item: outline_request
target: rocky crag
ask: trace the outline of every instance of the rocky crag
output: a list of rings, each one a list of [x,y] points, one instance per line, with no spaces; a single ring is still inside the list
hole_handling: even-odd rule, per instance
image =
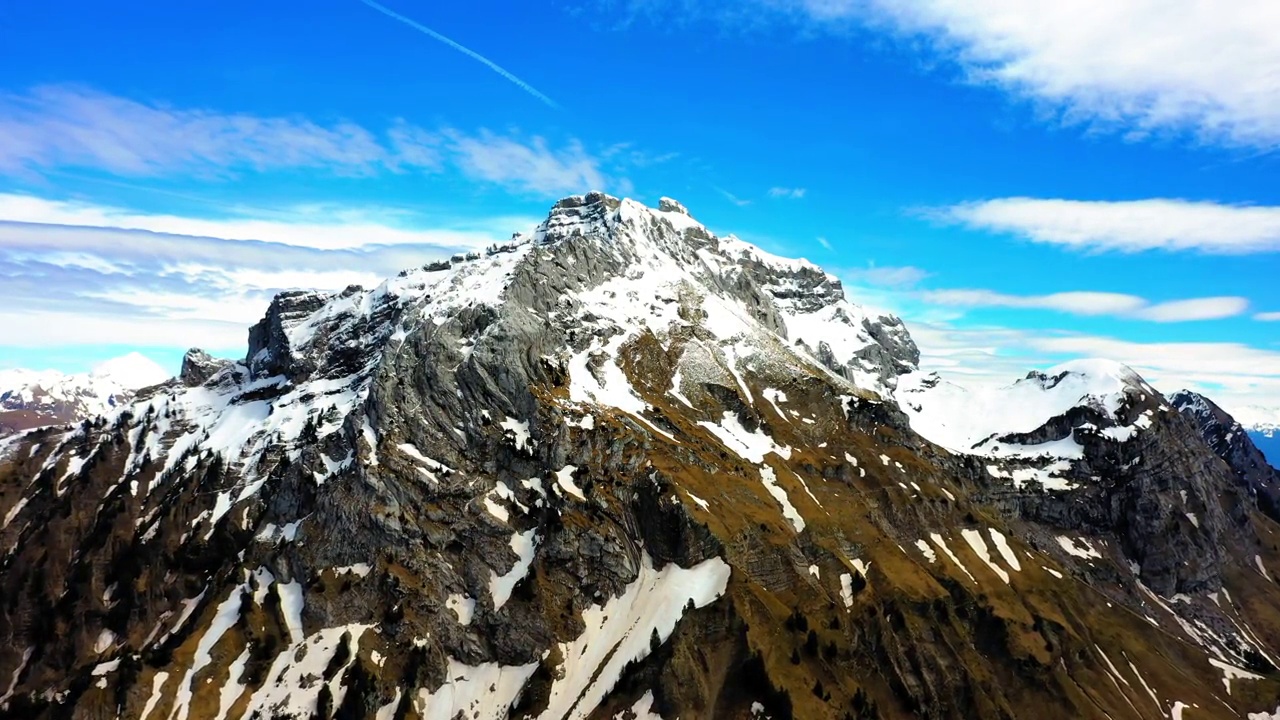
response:
[[[671,199],[654,208],[594,193],[560,200],[534,235],[406,272],[372,290],[280,294],[250,333],[246,359],[231,364],[191,352],[179,377],[77,426],[36,429],[5,439],[0,449],[1,577],[0,708],[12,718],[665,718],[1262,718],[1280,714],[1280,557],[1273,522],[1194,424],[1127,368],[1103,363],[1067,365],[981,399],[916,370],[919,355],[903,323],[849,304],[838,281],[809,263],[778,258],[731,237],[715,237]]]

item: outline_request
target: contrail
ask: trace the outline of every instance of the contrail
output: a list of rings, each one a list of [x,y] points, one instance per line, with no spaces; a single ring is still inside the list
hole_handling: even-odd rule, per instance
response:
[[[372,0],[359,0],[364,4],[429,36],[470,57],[481,63],[554,109],[561,109],[558,104],[529,84],[505,69],[481,55],[443,35]]]

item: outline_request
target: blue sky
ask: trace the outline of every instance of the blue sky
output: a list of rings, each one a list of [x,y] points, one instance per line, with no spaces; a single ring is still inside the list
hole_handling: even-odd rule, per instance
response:
[[[1280,261],[1280,46],[1273,3],[1242,0],[1231,14],[1188,0],[1083,0],[1066,9],[1042,0],[925,0],[908,8],[875,0],[756,0],[727,4],[666,0],[553,3],[386,1],[383,7],[454,41],[467,53],[362,1],[129,4],[21,0],[0,6],[0,323],[0,366],[56,367],[72,372],[135,348],[170,366],[189,344],[234,356],[271,293],[290,286],[338,288],[527,229],[561,196],[597,187],[652,203],[669,194],[717,232],[731,232],[781,254],[805,256],[845,278],[852,299],[903,314],[933,369],[975,382],[1004,381],[1072,356],[1105,356],[1129,362],[1166,390],[1187,385],[1210,391],[1230,407],[1280,404]]]

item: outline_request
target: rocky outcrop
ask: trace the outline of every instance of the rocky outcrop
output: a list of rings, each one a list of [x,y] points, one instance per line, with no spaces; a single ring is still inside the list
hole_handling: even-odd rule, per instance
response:
[[[1246,429],[1220,407],[1204,396],[1188,390],[1181,390],[1170,396],[1170,403],[1195,426],[1204,442],[1228,465],[1238,480],[1241,487],[1262,511],[1280,523],[1280,472],[1273,467],[1254,443]]]
[[[201,349],[191,348],[184,354],[178,378],[181,383],[188,387],[197,387],[202,385],[215,375],[231,367],[233,363],[228,360],[213,357]]]

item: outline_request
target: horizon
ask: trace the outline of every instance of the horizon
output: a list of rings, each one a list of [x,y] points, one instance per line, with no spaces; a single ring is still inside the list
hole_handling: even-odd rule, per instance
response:
[[[1280,294],[1271,281],[1280,244],[1280,192],[1272,181],[1280,136],[1279,89],[1257,81],[1280,66],[1280,40],[1255,38],[1203,67],[1213,34],[1188,29],[1265,22],[1269,8],[1251,4],[1234,19],[1169,11],[1180,44],[1161,50],[1142,7],[1080,17],[1077,31],[1050,45],[1027,16],[1052,9],[920,6],[914,13],[852,3],[758,2],[746,13],[667,2],[582,4],[551,10],[494,3],[458,8],[353,0],[314,8],[297,4],[105,9],[82,1],[11,7],[0,18],[8,35],[0,68],[0,252],[6,332],[0,366],[79,372],[134,350],[173,370],[188,346],[242,358],[248,329],[278,290],[372,286],[401,269],[502,240],[537,223],[556,198],[595,187],[651,205],[670,195],[718,235],[732,234],[778,255],[807,258],[843,280],[850,301],[901,316],[924,355],[921,366],[962,384],[1002,384],[1075,358],[1105,357],[1131,366],[1165,393],[1185,387],[1204,393],[1232,412],[1254,405],[1280,409]],[[1149,50],[1136,68],[1124,65],[1113,40]],[[556,38],[556,53],[524,52],[529,36]]]

